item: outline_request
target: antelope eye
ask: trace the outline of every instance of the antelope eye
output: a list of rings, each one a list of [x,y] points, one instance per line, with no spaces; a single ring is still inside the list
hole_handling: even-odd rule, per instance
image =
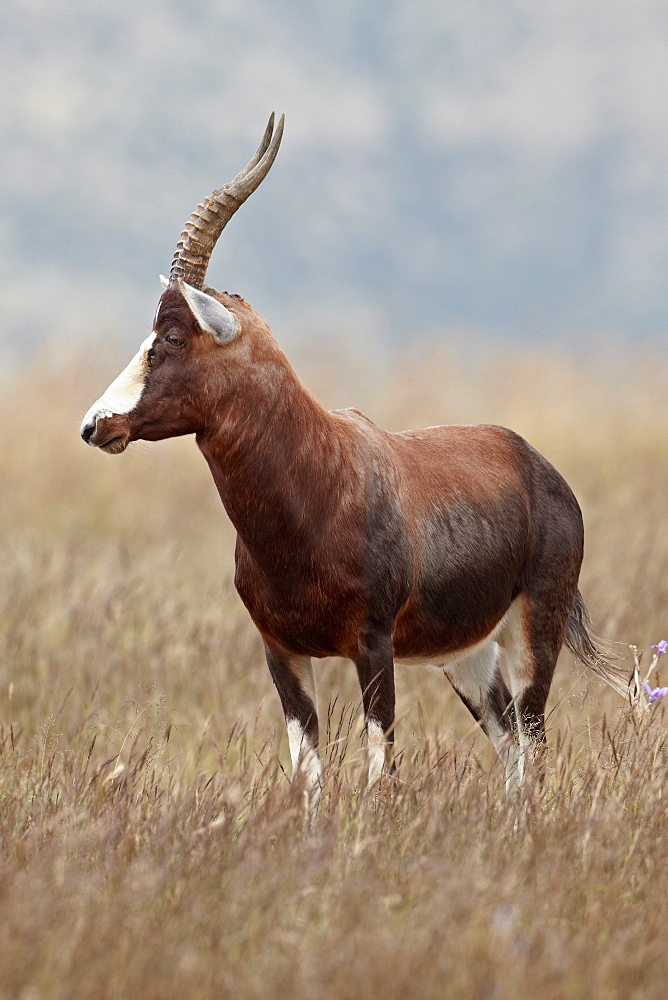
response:
[[[178,336],[174,334],[170,334],[165,337],[165,341],[171,345],[176,347],[180,347],[184,345],[184,340]]]

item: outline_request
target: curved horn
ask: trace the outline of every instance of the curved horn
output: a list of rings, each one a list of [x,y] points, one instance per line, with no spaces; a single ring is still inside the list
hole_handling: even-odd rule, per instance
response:
[[[273,132],[274,116],[272,112],[262,140],[255,154],[244,169],[231,181],[216,191],[196,208],[181,234],[170,272],[170,284],[176,284],[179,278],[196,289],[202,288],[211,254],[224,227],[239,207],[261,183],[271,167],[277,154],[283,133],[284,119],[282,114],[275,132]]]

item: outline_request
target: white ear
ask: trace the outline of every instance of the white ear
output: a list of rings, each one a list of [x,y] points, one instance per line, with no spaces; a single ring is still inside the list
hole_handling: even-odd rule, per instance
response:
[[[206,293],[192,287],[179,279],[178,286],[186,301],[194,317],[202,329],[210,333],[222,344],[228,343],[237,337],[241,329],[238,319],[216,299]]]
[[[166,289],[169,287],[169,282],[167,278],[163,275],[161,274],[159,277],[160,282],[163,288]]]

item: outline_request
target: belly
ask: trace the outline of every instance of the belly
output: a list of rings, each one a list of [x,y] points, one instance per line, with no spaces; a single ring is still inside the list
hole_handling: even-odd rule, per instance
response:
[[[458,591],[436,594],[426,601],[419,593],[411,596],[397,616],[392,636],[396,660],[402,663],[420,665],[441,665],[455,659],[465,650],[493,636],[502,622],[515,595],[509,584],[499,590],[491,585],[485,589],[462,588]]]
[[[463,655],[469,655],[479,647],[497,639],[503,628],[507,615],[503,615],[499,621],[489,630],[480,635],[476,633],[470,633],[466,636],[450,635],[447,642],[443,637],[442,648],[434,648],[439,643],[436,638],[435,646],[431,648],[431,652],[425,653],[424,648],[419,641],[409,642],[397,648],[395,644],[395,661],[397,665],[422,667],[445,668],[461,659]],[[476,637],[471,640],[472,634]]]

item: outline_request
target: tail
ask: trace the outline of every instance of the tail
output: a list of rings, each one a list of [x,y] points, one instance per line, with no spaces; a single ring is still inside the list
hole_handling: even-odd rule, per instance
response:
[[[576,597],[574,608],[567,625],[565,643],[569,651],[585,666],[589,668],[624,698],[628,698],[632,672],[609,662],[598,647],[590,629],[590,618],[582,596],[578,590]]]

